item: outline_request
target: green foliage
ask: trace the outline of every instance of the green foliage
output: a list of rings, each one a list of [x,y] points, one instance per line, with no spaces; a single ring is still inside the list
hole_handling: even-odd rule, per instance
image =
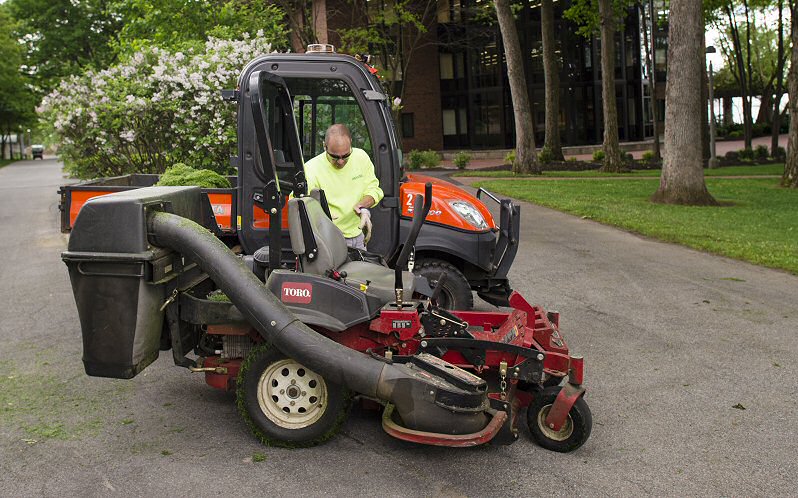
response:
[[[754,150],[754,154],[756,159],[759,160],[764,160],[768,159],[769,155],[769,149],[767,146],[763,145],[758,145]]]
[[[5,136],[15,133],[29,126],[34,121],[34,96],[27,84],[28,80],[20,70],[23,60],[22,46],[18,43],[15,31],[17,24],[10,16],[8,6],[0,3],[0,133]]]
[[[603,162],[605,158],[605,153],[602,149],[598,149],[593,153],[592,158],[594,162]]]
[[[635,160],[633,154],[629,153],[625,153],[624,155],[623,153],[623,159],[626,164],[630,164],[634,162]]]
[[[229,40],[240,40],[259,31],[279,50],[286,49],[288,37],[282,21],[284,12],[271,2],[263,0],[224,0],[217,2],[199,2],[195,0],[171,0],[167,2],[156,0],[117,0],[115,6],[124,21],[113,47],[117,53],[126,56],[149,47],[155,46],[173,51],[201,50],[208,37]]]
[[[170,165],[181,162],[199,169],[209,169],[225,175],[230,172],[229,159],[236,147],[236,107],[221,100],[220,89],[235,87],[241,68],[256,56],[271,50],[268,40],[259,36],[252,39],[237,41],[210,39],[199,52],[183,53],[151,48],[135,53],[124,62],[102,71],[89,71],[82,76],[69,78],[43,100],[40,109],[43,127],[60,145],[58,152],[68,174],[81,178],[116,176],[131,173],[161,173]]]
[[[17,30],[18,38],[24,40],[26,52],[24,68],[29,71],[38,92],[46,93],[57,86],[64,77],[79,74],[88,68],[99,69],[106,68],[117,59],[110,42],[115,39],[122,25],[122,20],[115,8],[115,4],[106,0],[9,0],[8,5],[12,14],[20,23]]]
[[[772,151],[771,155],[774,159],[783,161],[786,160],[786,151],[784,147],[779,146],[778,145],[774,151]]]
[[[162,175],[156,185],[161,186],[196,186],[206,188],[230,188],[231,184],[226,178],[213,171],[205,169],[198,170],[190,167],[182,163],[178,163],[167,169]]]
[[[254,453],[252,457],[252,461],[255,463],[265,462],[267,458],[265,454],[261,453],[257,452],[259,453]]]
[[[650,162],[654,160],[654,152],[652,151],[646,151],[642,154],[641,159],[645,162]]]
[[[460,151],[453,157],[453,162],[458,169],[462,170],[466,168],[471,159],[471,155],[465,151]]]
[[[212,291],[207,295],[207,299],[211,301],[220,302],[231,302],[228,296],[224,292],[219,289]]]
[[[737,155],[740,160],[745,161],[753,161],[755,158],[755,154],[753,149],[749,148],[745,148],[738,151]]]
[[[540,163],[544,165],[549,164],[554,160],[554,156],[553,152],[549,146],[543,146],[538,154],[538,159]]]
[[[570,6],[563,13],[564,18],[569,20],[578,26],[577,33],[588,38],[595,36],[599,32],[600,26],[599,9],[598,0],[573,0]],[[616,24],[628,15],[628,8],[637,3],[637,0],[611,0],[613,9],[615,16]]]
[[[414,170],[422,168],[433,168],[438,166],[440,162],[440,157],[437,152],[430,150],[421,151],[417,150],[412,150],[407,154],[407,158],[409,169]]]
[[[538,181],[525,179],[514,179],[479,182],[474,186],[481,186],[498,193],[549,207],[655,238],[765,266],[782,269],[798,274],[798,240],[795,222],[798,217],[798,190],[779,188],[776,179],[707,179],[707,188],[724,207],[702,207],[653,204],[648,200],[657,187],[658,179],[647,179],[619,181],[571,180]]]
[[[515,162],[516,154],[515,150],[511,150],[505,155],[504,160],[505,164],[512,164]]]

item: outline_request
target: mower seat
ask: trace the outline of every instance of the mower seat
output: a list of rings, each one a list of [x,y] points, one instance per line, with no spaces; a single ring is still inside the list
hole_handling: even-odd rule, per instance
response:
[[[288,216],[290,237],[293,251],[300,259],[304,273],[326,276],[331,271],[346,272],[346,285],[359,288],[368,282],[367,294],[377,297],[384,304],[395,300],[394,286],[395,271],[387,267],[363,261],[349,261],[345,238],[342,233],[326,215],[320,203],[312,194],[308,197],[293,198],[288,201]],[[415,288],[414,282],[415,276],[410,272],[403,272],[404,299],[409,299]]]

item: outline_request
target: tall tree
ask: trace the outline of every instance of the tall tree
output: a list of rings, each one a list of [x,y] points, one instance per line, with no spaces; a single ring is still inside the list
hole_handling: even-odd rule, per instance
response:
[[[791,56],[789,73],[788,77],[789,97],[789,111],[790,115],[789,136],[787,159],[782,179],[782,186],[793,188],[798,188],[798,2],[790,2],[791,14]]]
[[[618,129],[617,125],[618,119],[616,99],[615,70],[615,45],[616,19],[611,0],[599,0],[599,12],[601,28],[601,42],[602,91],[604,131],[603,149],[605,154],[604,163],[601,170],[605,172],[618,172],[624,169],[619,142]]]
[[[604,160],[601,171],[608,172],[616,172],[621,171],[625,168],[621,154],[618,132],[618,117],[615,93],[615,37],[617,27],[628,14],[628,8],[636,3],[635,0],[573,0],[571,6],[565,12],[565,17],[575,22],[579,27],[578,32],[586,36],[594,36],[596,32],[600,33],[601,49],[602,97],[604,136],[603,142]]]
[[[659,188],[653,196],[651,201],[672,204],[699,205],[716,205],[717,203],[707,190],[704,178],[701,133],[702,121],[701,114],[705,108],[701,88],[704,71],[704,27],[701,3],[694,0],[670,0],[670,11],[668,59],[668,78],[666,86],[665,153]]]
[[[642,21],[644,40],[644,47],[651,97],[649,100],[649,109],[652,120],[653,148],[654,160],[657,162],[662,161],[659,134],[659,124],[657,100],[657,89],[655,59],[655,53],[656,13],[653,0],[645,0],[640,3],[640,10]]]
[[[781,124],[781,109],[780,105],[784,92],[784,73],[786,57],[785,56],[784,35],[783,0],[778,0],[778,27],[777,70],[776,97],[773,104],[773,110],[771,126],[771,156],[777,157],[777,152],[779,145],[779,139]]]
[[[18,134],[32,123],[34,116],[34,98],[26,78],[19,70],[22,63],[22,48],[15,35],[16,21],[9,15],[7,6],[0,3],[0,158],[5,154],[6,144],[12,134]]]
[[[515,19],[510,8],[510,0],[494,0],[499,25],[502,36],[507,66],[507,70],[514,115],[516,142],[516,155],[512,168],[514,173],[521,174],[527,173],[540,174],[541,170],[537,155],[535,143],[533,116],[527,90],[523,59]]]
[[[25,43],[27,49],[23,67],[31,76],[34,84],[40,92],[47,92],[56,86],[64,77],[81,73],[85,68],[106,68],[115,60],[116,55],[111,45],[122,25],[121,17],[114,10],[114,0],[11,0],[7,3],[12,14],[19,22],[18,35]]]
[[[544,146],[550,150],[554,160],[564,160],[563,156],[560,135],[559,119],[560,109],[559,103],[560,93],[560,82],[559,78],[560,64],[556,51],[554,12],[553,0],[541,0],[541,22],[543,57],[543,65],[545,84],[545,139]]]

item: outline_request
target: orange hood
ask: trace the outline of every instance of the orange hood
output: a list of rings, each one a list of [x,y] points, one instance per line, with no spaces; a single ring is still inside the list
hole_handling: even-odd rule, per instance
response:
[[[433,200],[431,208],[426,220],[430,222],[448,226],[462,230],[476,232],[483,232],[498,228],[493,217],[485,205],[473,195],[449,182],[435,177],[412,173],[407,175],[408,181],[400,184],[400,196],[402,205],[401,216],[412,217],[413,205],[413,200],[416,194],[423,195],[425,186],[428,182],[432,184]],[[477,227],[468,221],[456,211],[452,205],[456,201],[465,202],[476,208],[483,217],[487,227]]]

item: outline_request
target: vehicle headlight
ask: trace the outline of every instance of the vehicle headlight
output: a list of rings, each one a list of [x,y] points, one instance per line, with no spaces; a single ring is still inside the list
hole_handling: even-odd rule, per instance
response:
[[[450,203],[450,205],[458,215],[471,225],[479,229],[487,229],[488,226],[484,218],[477,208],[467,201],[455,201]]]

